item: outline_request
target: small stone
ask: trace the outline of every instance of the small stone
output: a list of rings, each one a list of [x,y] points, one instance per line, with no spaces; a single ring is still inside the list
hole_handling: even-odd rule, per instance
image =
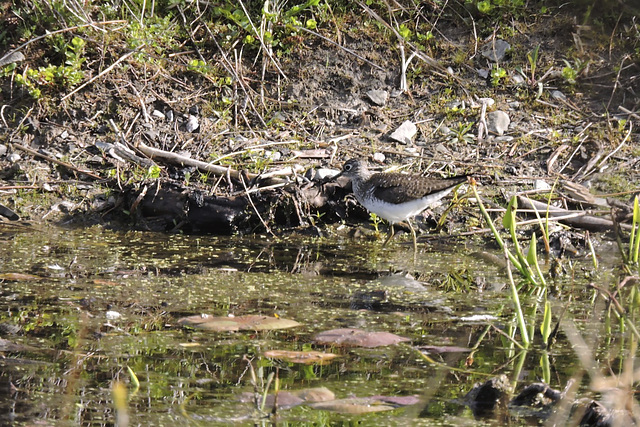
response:
[[[508,51],[511,47],[509,43],[503,40],[499,39],[488,44],[483,48],[482,52],[482,56],[488,59],[492,62],[498,62],[502,60],[505,56]]]
[[[50,184],[45,182],[42,186],[42,189],[47,192],[53,192],[54,190],[54,189]]]
[[[510,142],[514,140],[515,138],[512,136],[508,136],[504,135],[506,136],[499,136],[494,139],[495,142]]]
[[[516,109],[520,108],[521,104],[519,101],[513,101],[506,104],[512,109]]]
[[[122,316],[119,312],[111,310],[110,310],[106,312],[105,315],[108,320],[116,320],[122,317]]]
[[[69,134],[67,130],[65,130],[58,136],[62,139],[67,139],[69,136]]]
[[[415,124],[408,120],[399,126],[389,137],[394,140],[403,144],[410,144],[417,132],[417,128]]]
[[[373,154],[373,160],[378,163],[382,163],[385,161],[386,157],[383,153],[377,152]]]
[[[154,109],[153,113],[152,111],[152,117],[162,120],[163,120],[167,117],[161,111],[157,110]]]
[[[446,136],[452,133],[451,129],[448,127],[443,125],[439,128],[439,132],[443,135]]]
[[[535,190],[540,191],[546,191],[551,189],[551,187],[546,181],[537,179],[537,180],[534,181],[534,186]]]
[[[3,67],[10,64],[23,61],[25,60],[25,57],[23,53],[19,51],[15,51],[5,54],[4,56],[0,57],[0,67]]]
[[[266,158],[272,161],[278,161],[281,159],[282,155],[279,151],[272,151],[266,150],[264,153],[265,158]]]
[[[189,114],[192,115],[196,116],[199,115],[199,109],[197,105],[196,105],[189,107]]]
[[[310,181],[321,181],[334,176],[341,172],[335,169],[327,168],[318,168],[316,169],[308,169],[306,173],[305,172],[305,177]]]
[[[168,110],[166,113],[166,117],[168,121],[172,122],[174,119],[174,114],[172,110]]]
[[[502,135],[507,130],[510,123],[510,119],[508,114],[503,111],[495,111],[487,114],[487,123],[488,131],[495,134]]]
[[[21,158],[19,154],[17,153],[11,153],[8,157],[9,162],[14,163],[18,162]]]
[[[450,66],[446,68],[446,71],[449,75],[454,76],[455,74],[453,69]]]
[[[560,91],[559,90],[555,90],[551,92],[552,99],[553,98],[557,100],[566,101],[567,101],[567,97]]]
[[[480,77],[484,79],[487,79],[489,76],[489,70],[487,69],[478,69],[477,72]]]
[[[491,98],[485,97],[481,98],[478,98],[477,101],[480,105],[486,105],[487,107],[491,106],[495,104],[495,100]]]
[[[458,100],[455,100],[448,102],[445,104],[445,108],[450,109],[455,109],[461,106],[462,105],[462,101]]]
[[[199,122],[197,117],[193,115],[189,115],[189,117],[185,125],[185,128],[187,132],[193,132],[199,128]]]
[[[524,77],[518,73],[516,73],[511,76],[511,79],[514,84],[518,86],[524,85],[525,81]]]
[[[370,101],[376,105],[380,106],[384,106],[386,103],[388,99],[389,95],[387,91],[374,89],[375,90],[370,90],[366,92],[366,94]]]
[[[6,145],[2,144],[0,144],[0,156],[5,156],[6,154],[8,149]]]

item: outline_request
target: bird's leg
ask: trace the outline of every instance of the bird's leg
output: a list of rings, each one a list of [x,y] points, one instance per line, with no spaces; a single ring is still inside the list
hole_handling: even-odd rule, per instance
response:
[[[389,233],[387,238],[383,244],[382,246],[384,247],[393,237],[395,234],[394,226],[392,222],[390,225]]]
[[[415,230],[412,225],[409,219],[406,220],[406,221],[411,231],[413,240],[414,254],[414,259],[417,254],[417,239]]]

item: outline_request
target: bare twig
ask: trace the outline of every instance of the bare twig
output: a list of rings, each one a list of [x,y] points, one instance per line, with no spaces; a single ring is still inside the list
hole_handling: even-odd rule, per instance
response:
[[[0,58],[0,62],[12,54],[21,50],[27,46],[31,44],[44,38],[52,36],[58,34],[90,26],[99,25],[121,24],[125,24],[128,22],[124,20],[114,20],[112,21],[92,22],[90,23],[74,26],[46,33],[46,34],[39,36],[29,40],[16,48],[8,52]]]
[[[86,175],[95,179],[103,179],[102,177],[90,171],[84,170],[65,162],[63,162],[47,155],[43,154],[17,143],[12,143],[12,146],[30,154],[44,159],[52,163],[54,163],[64,167],[70,170]]]
[[[119,64],[132,55],[138,51],[131,51],[121,57],[117,60],[110,66],[97,75],[86,82],[79,86],[68,94],[61,98],[61,102],[65,100],[85,87],[103,76],[108,73]]]
[[[257,209],[249,193],[248,194],[248,189],[245,182],[242,176],[240,180],[244,188],[246,196],[254,211],[265,228],[267,232],[273,236],[273,237],[277,237],[272,231],[268,225],[264,220]]]

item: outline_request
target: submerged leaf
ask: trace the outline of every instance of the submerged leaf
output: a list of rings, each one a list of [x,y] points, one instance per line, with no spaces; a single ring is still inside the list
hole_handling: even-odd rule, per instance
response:
[[[387,332],[368,332],[363,330],[351,328],[344,328],[331,330],[319,333],[314,337],[314,341],[320,344],[364,347],[371,348],[397,344],[401,342],[411,341],[407,338],[403,337]]]
[[[370,397],[354,397],[324,402],[316,403],[309,405],[315,409],[330,411],[347,414],[360,414],[393,410],[399,407],[419,403],[419,398],[415,396],[401,396],[397,397],[391,396],[372,396]]]
[[[332,353],[327,353],[315,351],[297,351],[275,350],[264,351],[264,357],[279,359],[294,363],[309,364],[325,364],[338,356]]]
[[[298,326],[301,324],[293,320],[259,315],[251,315],[236,317],[217,317],[205,315],[197,315],[179,319],[177,323],[183,326],[214,331],[231,331],[250,330],[255,331],[284,329]]]
[[[29,274],[19,273],[4,273],[0,274],[0,280],[17,281],[36,281],[43,280],[43,277],[38,276]]]

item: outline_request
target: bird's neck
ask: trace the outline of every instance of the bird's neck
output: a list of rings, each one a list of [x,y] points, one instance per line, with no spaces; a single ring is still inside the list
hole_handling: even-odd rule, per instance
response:
[[[353,176],[351,179],[354,192],[358,193],[360,190],[371,177],[373,174],[368,170],[364,169],[364,170],[359,171],[358,175]]]

